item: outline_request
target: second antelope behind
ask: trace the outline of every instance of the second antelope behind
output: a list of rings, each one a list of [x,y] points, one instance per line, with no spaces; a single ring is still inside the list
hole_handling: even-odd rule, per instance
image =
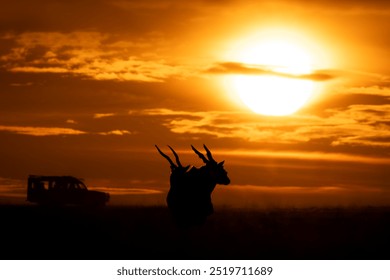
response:
[[[191,145],[194,152],[201,158],[205,165],[199,168],[182,165],[176,152],[168,145],[175,158],[175,164],[170,157],[165,154],[155,145],[160,154],[167,159],[170,164],[171,169],[170,182],[170,189],[167,195],[166,201],[176,223],[180,226],[186,227],[194,225],[200,225],[204,223],[207,217],[213,213],[213,205],[211,199],[211,195],[216,185],[219,184],[227,185],[231,182],[224,168],[224,161],[220,162],[215,161],[209,149],[204,145],[206,156],[200,152]]]

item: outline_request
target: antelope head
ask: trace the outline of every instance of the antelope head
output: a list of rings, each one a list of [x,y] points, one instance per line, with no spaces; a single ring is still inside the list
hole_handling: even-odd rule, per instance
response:
[[[224,168],[224,161],[219,162],[215,161],[209,149],[204,144],[203,146],[206,152],[207,157],[196,149],[192,144],[191,146],[193,150],[202,160],[205,164],[205,167],[208,173],[214,181],[218,184],[228,185],[230,182],[230,180],[227,174],[227,172]]]

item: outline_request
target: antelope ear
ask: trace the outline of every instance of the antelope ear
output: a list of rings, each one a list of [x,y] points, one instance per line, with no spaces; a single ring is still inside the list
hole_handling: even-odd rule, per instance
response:
[[[219,164],[217,165],[222,167],[223,166],[225,161],[221,161],[223,162],[217,163]]]

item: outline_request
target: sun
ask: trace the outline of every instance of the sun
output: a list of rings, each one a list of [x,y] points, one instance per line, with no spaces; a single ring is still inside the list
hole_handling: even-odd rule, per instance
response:
[[[229,77],[229,85],[245,105],[254,112],[259,114],[273,116],[283,116],[292,114],[296,112],[305,105],[312,96],[315,90],[315,82],[310,80],[294,78],[296,76],[307,74],[313,72],[313,59],[308,48],[300,44],[299,40],[286,36],[266,36],[263,38],[251,41],[237,50],[234,57],[236,61],[253,66],[254,65],[261,69],[265,69],[264,73],[259,75],[233,75]]]

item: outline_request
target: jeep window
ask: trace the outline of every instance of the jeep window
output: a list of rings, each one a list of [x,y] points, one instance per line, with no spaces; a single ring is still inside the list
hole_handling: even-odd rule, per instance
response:
[[[82,183],[80,182],[76,184],[76,189],[83,190],[87,190],[87,187]]]
[[[44,190],[48,190],[48,183],[43,181],[37,181],[32,183],[32,189],[39,191]]]

